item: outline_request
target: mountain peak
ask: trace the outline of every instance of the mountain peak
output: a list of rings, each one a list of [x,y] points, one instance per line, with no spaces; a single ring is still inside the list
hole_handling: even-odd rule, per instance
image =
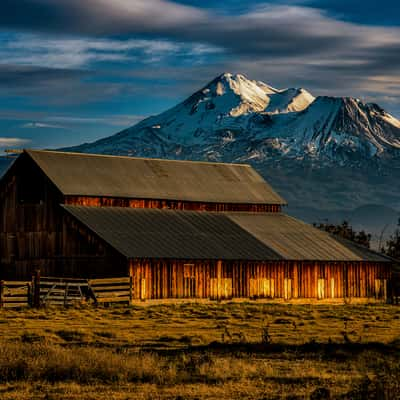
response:
[[[264,82],[252,80],[248,78],[243,74],[233,74],[229,72],[225,72],[216,78],[210,83],[217,82],[226,83],[232,91],[233,90],[237,95],[241,95],[245,96],[249,94],[248,92],[258,92],[261,90],[265,94],[271,94],[279,92],[279,90],[274,88],[271,86],[264,83]]]
[[[200,90],[188,98],[183,104],[191,107],[193,114],[203,109],[210,111],[216,109],[220,114],[235,117],[251,113],[264,111],[270,102],[270,95],[277,93],[280,91],[262,82],[251,80],[241,74],[234,74],[225,72],[214,79]]]
[[[314,101],[314,97],[306,90],[302,88],[293,88],[281,90],[273,87],[261,81],[250,80],[244,74],[234,74],[226,72],[217,77],[196,93],[187,100],[186,104],[196,102],[195,109],[199,103],[206,103],[207,109],[217,108],[225,115],[236,117],[253,113],[265,112],[271,114],[303,111],[307,107]],[[219,103],[219,107],[216,107],[216,103]]]
[[[315,99],[305,88],[276,89],[262,82],[248,79],[245,75],[224,72],[181,103],[159,115],[147,119],[113,136],[94,143],[78,147],[73,150],[116,154],[229,161],[240,162],[292,159],[296,160],[311,159],[317,163],[358,164],[366,160],[400,157],[400,122],[376,105],[364,103],[357,98],[321,96]]]

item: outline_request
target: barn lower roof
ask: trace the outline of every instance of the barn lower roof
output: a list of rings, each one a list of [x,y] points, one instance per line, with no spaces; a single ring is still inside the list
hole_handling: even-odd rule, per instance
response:
[[[61,205],[66,211],[90,230],[127,258],[217,259],[226,260],[271,261],[284,260],[353,261],[389,262],[388,258],[360,246],[347,245],[329,234],[282,213],[221,213],[111,207],[90,207]]]

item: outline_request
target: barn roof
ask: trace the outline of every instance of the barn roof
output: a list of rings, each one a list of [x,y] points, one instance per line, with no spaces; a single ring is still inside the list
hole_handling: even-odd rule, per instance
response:
[[[149,199],[175,200],[220,203],[273,204],[287,204],[251,166],[244,164],[235,164],[183,161],[151,159],[63,152],[27,150],[26,152],[64,195]]]
[[[389,259],[365,247],[356,245],[351,242],[342,240],[301,221],[283,213],[261,213],[256,215],[251,213],[229,213],[230,219],[282,256],[284,259],[291,260],[359,261],[382,262],[389,261]]]
[[[64,205],[61,207],[122,254],[129,258],[166,258],[189,259],[268,260],[363,261],[384,262],[390,260],[385,257],[360,246],[353,248],[337,240],[329,234],[281,213],[218,213],[109,207],[89,207]]]
[[[170,258],[193,259],[229,259],[234,260],[249,259],[266,259],[279,260],[280,256],[240,227],[223,214],[213,213],[148,209],[139,209],[112,207],[94,207],[70,206],[62,205],[66,210],[100,237],[122,254],[129,258]]]

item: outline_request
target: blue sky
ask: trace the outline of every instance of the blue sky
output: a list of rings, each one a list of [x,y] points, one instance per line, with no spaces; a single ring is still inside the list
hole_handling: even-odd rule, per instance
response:
[[[379,104],[396,116],[400,118],[400,6],[396,1],[322,0],[225,1],[195,0],[2,0],[0,8],[0,150],[9,147],[43,147],[50,148],[82,143],[115,133],[134,124],[146,116],[158,113],[182,100],[222,72],[239,72],[277,87],[305,87],[315,95],[351,96]]]

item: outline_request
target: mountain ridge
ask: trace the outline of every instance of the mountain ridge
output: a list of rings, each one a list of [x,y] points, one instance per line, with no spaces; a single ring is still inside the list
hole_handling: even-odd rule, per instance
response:
[[[244,75],[224,73],[177,105],[156,116],[152,116],[112,136],[94,142],[64,149],[68,151],[77,151],[151,157],[194,159],[216,161],[249,162],[276,162],[287,158],[313,161],[315,167],[333,164],[353,166],[361,166],[363,162],[377,161],[400,156],[400,122],[374,103],[364,103],[357,99],[349,97],[314,96],[303,88],[278,89],[259,81],[249,80]]]

